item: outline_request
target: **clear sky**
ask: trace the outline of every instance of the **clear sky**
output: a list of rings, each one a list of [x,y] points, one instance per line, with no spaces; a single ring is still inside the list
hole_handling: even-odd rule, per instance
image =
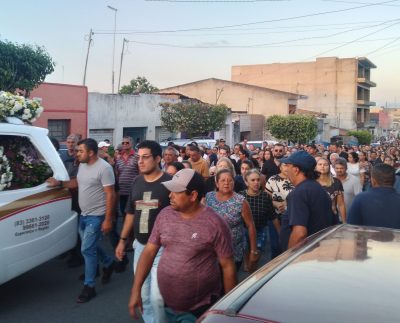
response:
[[[45,47],[56,63],[55,71],[45,81],[82,85],[89,30],[94,29],[93,43],[90,49],[86,83],[90,91],[111,93],[114,15],[108,5],[118,9],[115,54],[115,83],[117,87],[123,38],[129,40],[125,51],[121,79],[122,86],[138,76],[145,76],[153,85],[162,88],[213,77],[230,80],[231,65],[311,61],[320,56],[357,57],[366,56],[378,67],[372,71],[371,80],[377,83],[377,88],[372,90],[371,99],[381,105],[400,106],[400,1],[368,0],[290,0],[284,1],[252,0],[172,0],[166,1],[122,0],[0,0],[0,39],[20,43],[36,44]]]

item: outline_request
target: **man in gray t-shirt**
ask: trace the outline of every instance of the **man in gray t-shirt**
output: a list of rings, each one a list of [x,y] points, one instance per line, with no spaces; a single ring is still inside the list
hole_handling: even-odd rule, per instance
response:
[[[81,163],[79,166],[77,177],[79,194],[79,203],[83,216],[91,215],[94,216],[106,214],[106,194],[103,187],[111,186],[115,185],[115,181],[112,167],[107,162],[100,158],[98,158],[93,164]]]
[[[115,198],[114,186],[115,182],[113,170],[109,164],[97,156],[97,143],[94,139],[88,138],[78,142],[78,149],[77,156],[80,163],[76,180],[75,178],[63,183],[53,178],[48,179],[49,186],[57,186],[69,188],[78,188],[79,202],[81,210],[81,215],[79,223],[79,231],[82,241],[81,251],[85,261],[85,272],[84,287],[81,293],[78,297],[77,302],[82,303],[87,302],[96,295],[95,288],[94,289],[98,260],[102,262],[104,267],[103,270],[102,283],[104,284],[109,282],[113,270],[114,264],[113,258],[109,256],[102,250],[98,244],[101,235],[110,232],[112,225],[113,206]]]

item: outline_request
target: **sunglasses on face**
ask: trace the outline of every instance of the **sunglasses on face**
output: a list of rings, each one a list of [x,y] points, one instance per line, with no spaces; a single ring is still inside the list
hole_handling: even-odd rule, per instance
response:
[[[274,150],[274,152],[283,152],[283,150]]]
[[[126,144],[127,145],[131,143],[127,142],[122,142],[122,144]]]

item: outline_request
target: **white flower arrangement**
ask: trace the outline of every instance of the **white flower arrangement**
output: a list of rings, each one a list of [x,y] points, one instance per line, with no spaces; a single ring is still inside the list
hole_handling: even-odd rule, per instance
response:
[[[3,189],[8,188],[11,186],[11,182],[13,177],[13,173],[11,172],[9,163],[8,159],[4,153],[4,147],[0,145],[0,191],[5,190]]]
[[[33,123],[35,121],[39,118],[44,109],[41,105],[41,99],[37,98],[29,99],[19,95],[15,95],[9,92],[0,91],[0,121],[5,119],[7,117],[15,117],[25,122]]]

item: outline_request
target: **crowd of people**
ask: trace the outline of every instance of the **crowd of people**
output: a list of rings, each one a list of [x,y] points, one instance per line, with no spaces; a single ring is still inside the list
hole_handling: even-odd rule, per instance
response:
[[[400,228],[400,218],[397,214],[400,207],[400,140],[376,146],[344,146],[332,143],[329,147],[313,144],[288,146],[279,142],[271,146],[265,143],[259,148],[243,143],[229,147],[223,139],[218,140],[216,147],[205,147],[193,142],[182,148],[171,142],[163,149],[156,141],[146,140],[133,147],[133,139],[127,136],[113,150],[106,140],[98,143],[91,138],[81,140],[78,136],[70,135],[67,139],[67,151],[61,155],[71,179],[63,182],[51,177],[47,184],[70,189],[73,197],[73,206],[80,214],[79,228],[80,241],[72,253],[74,261],[83,257],[85,268],[83,277],[84,287],[77,300],[81,304],[96,296],[95,285],[100,261],[103,265],[101,283],[108,283],[113,272],[124,272],[129,262],[128,253],[133,249],[134,280],[129,306],[130,314],[135,318],[139,309],[145,322],[194,322],[225,293],[236,285],[238,270],[253,272],[260,264],[260,254],[268,252],[267,259],[271,259],[302,241],[308,236],[332,225],[343,223]],[[108,255],[98,244],[102,234],[108,234],[116,254]],[[118,217],[123,221],[122,229],[118,230]]]

